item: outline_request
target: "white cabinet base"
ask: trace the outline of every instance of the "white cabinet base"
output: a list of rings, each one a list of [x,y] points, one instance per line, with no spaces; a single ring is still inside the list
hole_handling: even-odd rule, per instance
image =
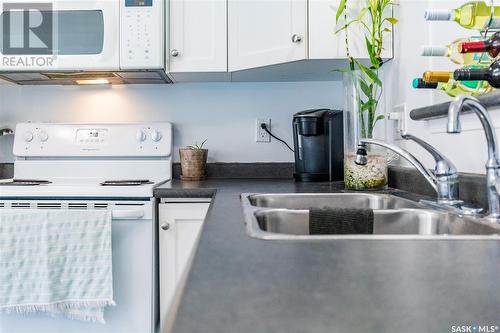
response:
[[[176,306],[172,306],[175,302],[176,296],[179,296],[181,290],[195,252],[205,217],[209,208],[210,202],[185,202],[181,203],[161,203],[159,206],[159,254],[160,288],[160,320],[161,332],[167,332],[171,324],[172,311]]]

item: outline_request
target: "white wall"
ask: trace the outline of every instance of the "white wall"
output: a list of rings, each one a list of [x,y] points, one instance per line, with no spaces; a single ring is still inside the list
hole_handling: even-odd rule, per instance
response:
[[[292,145],[291,124],[293,113],[310,108],[320,108],[324,107],[341,108],[341,82],[302,82],[300,83],[218,83],[159,85],[140,85],[93,87],[32,86],[28,87],[10,86],[0,86],[1,105],[0,110],[0,124],[12,124],[25,121],[81,122],[169,121],[175,123],[174,140],[175,147],[191,144],[208,138],[209,157],[210,161],[237,162],[286,162],[293,161],[293,154],[282,144],[275,140],[270,143],[255,143],[255,119],[265,117],[272,119],[272,131]],[[12,161],[11,150],[11,138],[0,138],[0,162]]]

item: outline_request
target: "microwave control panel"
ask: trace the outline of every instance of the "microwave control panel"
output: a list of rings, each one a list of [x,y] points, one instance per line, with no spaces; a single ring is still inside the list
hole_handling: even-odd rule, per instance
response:
[[[144,69],[163,69],[164,22],[163,7],[164,1],[154,0],[122,0],[120,12],[121,17],[120,24],[120,38],[121,42],[120,51],[120,67],[125,70]]]

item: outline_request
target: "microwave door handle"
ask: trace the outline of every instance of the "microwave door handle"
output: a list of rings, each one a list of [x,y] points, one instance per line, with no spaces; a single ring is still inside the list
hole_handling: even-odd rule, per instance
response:
[[[119,209],[121,210],[112,210],[112,219],[139,219],[144,217],[144,210],[140,209],[132,210],[123,210]]]

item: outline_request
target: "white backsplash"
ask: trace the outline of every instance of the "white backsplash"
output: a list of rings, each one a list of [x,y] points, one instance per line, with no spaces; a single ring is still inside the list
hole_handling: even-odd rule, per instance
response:
[[[293,162],[293,155],[283,144],[273,139],[271,143],[255,143],[255,122],[257,118],[272,118],[272,132],[292,145],[292,116],[295,112],[311,108],[340,108],[342,104],[342,95],[341,82],[301,82],[299,83],[209,83],[162,85],[138,85],[97,87],[25,86],[0,86],[1,105],[0,123],[13,125],[18,122],[31,121],[72,122],[121,122],[144,121],[169,121],[174,123],[174,147],[179,147],[208,139],[209,160],[219,162]],[[0,162],[12,161],[10,140],[0,139]],[[176,149],[174,158],[178,160]]]

